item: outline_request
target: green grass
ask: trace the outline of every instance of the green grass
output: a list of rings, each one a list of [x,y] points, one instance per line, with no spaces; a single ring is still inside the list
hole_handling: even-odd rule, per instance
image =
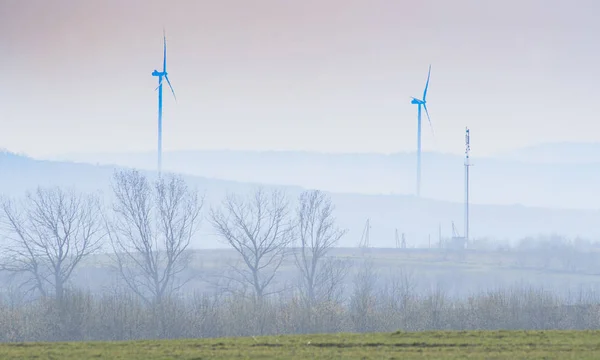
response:
[[[137,360],[180,359],[385,359],[594,359],[600,358],[600,331],[481,331],[461,332],[449,332],[395,333],[282,336],[192,340],[118,342],[44,343],[0,344],[0,359],[130,359]]]

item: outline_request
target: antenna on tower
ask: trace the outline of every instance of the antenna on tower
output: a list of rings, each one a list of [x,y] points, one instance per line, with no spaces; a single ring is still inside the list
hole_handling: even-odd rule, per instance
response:
[[[473,165],[470,164],[470,131],[468,127],[466,127],[465,136],[465,164],[464,162],[465,170],[465,189],[464,212],[465,210],[464,219],[464,238],[468,243],[469,237],[469,167]]]

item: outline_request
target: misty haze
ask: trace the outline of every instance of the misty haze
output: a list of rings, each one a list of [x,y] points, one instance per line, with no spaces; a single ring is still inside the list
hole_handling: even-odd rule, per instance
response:
[[[598,21],[599,4],[578,0],[578,6],[556,1],[452,2],[360,1],[157,1],[22,1],[0,0],[0,63],[3,69],[0,156],[0,342],[15,342],[210,338],[296,334],[357,333],[439,330],[600,330],[600,127],[598,120]]]

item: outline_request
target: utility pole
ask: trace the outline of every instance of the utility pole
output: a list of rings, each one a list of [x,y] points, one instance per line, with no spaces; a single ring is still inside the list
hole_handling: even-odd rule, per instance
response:
[[[465,241],[468,242],[469,238],[469,167],[471,166],[470,161],[470,131],[467,126],[465,136],[465,164],[464,162],[465,170],[465,186],[464,215],[464,233]]]

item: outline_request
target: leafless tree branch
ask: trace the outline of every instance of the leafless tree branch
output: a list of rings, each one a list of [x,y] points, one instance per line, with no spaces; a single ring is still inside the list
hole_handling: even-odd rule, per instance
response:
[[[270,286],[288,251],[288,246],[292,240],[293,227],[288,217],[288,203],[283,193],[275,190],[268,193],[261,188],[256,191],[252,197],[244,198],[229,194],[222,203],[223,209],[212,209],[210,215],[211,222],[220,237],[240,255],[245,266],[235,270],[240,280],[250,283],[253,288],[255,297],[261,299],[268,294],[266,289]]]
[[[335,246],[346,231],[336,227],[333,213],[334,208],[329,197],[324,193],[318,190],[304,191],[299,197],[299,204],[296,212],[298,233],[297,238],[298,244],[294,252],[296,265],[300,272],[302,280],[302,295],[311,307],[315,302],[327,299],[332,296],[336,286],[342,280],[344,268],[341,263],[333,261],[323,261],[331,248]]]
[[[3,198],[0,211],[1,225],[7,234],[8,244],[4,250],[6,255],[1,264],[0,269],[15,273],[27,274],[24,285],[36,290],[45,296],[51,291],[58,300],[62,299],[65,286],[75,269],[85,257],[98,250],[105,235],[101,222],[101,208],[98,196],[78,194],[74,191],[66,191],[57,187],[47,188],[38,187],[35,192],[28,192],[21,202]]]
[[[113,179],[113,191],[115,196],[112,218],[105,220],[119,273],[130,289],[149,304],[160,304],[164,297],[178,290],[185,283],[179,281],[179,276],[187,267],[191,259],[191,253],[188,248],[192,238],[198,231],[204,199],[196,191],[190,190],[182,178],[174,176],[162,176],[153,183],[136,170],[115,172]]]

